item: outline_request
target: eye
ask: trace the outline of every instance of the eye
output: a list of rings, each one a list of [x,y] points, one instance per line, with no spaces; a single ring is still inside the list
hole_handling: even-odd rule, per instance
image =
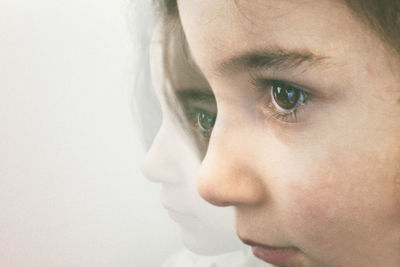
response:
[[[308,94],[296,87],[289,84],[286,84],[282,82],[274,82],[271,86],[271,94],[272,102],[274,106],[278,112],[287,113],[291,113],[296,110],[299,105],[303,104],[308,96]]]
[[[216,114],[211,112],[206,111],[202,109],[196,109],[197,117],[197,125],[201,133],[208,136],[210,135],[213,129],[216,119]]]
[[[307,92],[302,87],[286,81],[266,79],[260,76],[253,76],[251,79],[251,83],[256,87],[254,87],[260,94],[260,99],[261,109],[267,118],[272,118],[285,123],[297,123],[297,113],[302,110],[306,106],[306,102],[310,99],[312,99],[312,95]]]

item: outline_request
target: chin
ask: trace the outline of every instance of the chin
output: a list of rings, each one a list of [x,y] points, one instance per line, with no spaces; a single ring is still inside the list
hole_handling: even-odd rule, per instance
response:
[[[204,231],[190,231],[186,229],[181,228],[182,237],[185,247],[196,254],[207,256],[214,256],[227,253],[241,249],[240,244],[237,244],[233,238],[234,237],[227,237],[211,231],[208,232]]]

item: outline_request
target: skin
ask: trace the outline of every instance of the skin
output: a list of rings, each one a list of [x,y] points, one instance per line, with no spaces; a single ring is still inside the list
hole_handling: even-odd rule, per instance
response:
[[[232,208],[221,208],[213,206],[200,197],[196,189],[196,174],[200,164],[200,160],[194,144],[182,127],[167,102],[166,98],[167,90],[165,86],[166,74],[163,69],[162,27],[159,26],[155,29],[151,45],[151,64],[153,83],[157,97],[160,103],[162,111],[162,124],[149,151],[142,165],[142,170],[147,178],[162,185],[161,201],[171,217],[180,227],[185,246],[194,252],[204,255],[216,255],[245,248],[235,234],[233,212]],[[169,48],[174,70],[175,85],[179,88],[208,88],[208,84],[196,70],[187,63],[177,41],[173,40]]]
[[[250,1],[178,0],[180,17],[193,57],[212,88],[218,107],[218,115],[211,137],[207,153],[201,165],[198,178],[198,189],[202,197],[214,205],[235,207],[237,235],[243,240],[276,247],[292,247],[297,253],[281,266],[400,266],[400,103],[399,56],[392,51],[365,25],[359,22],[341,1],[320,1],[258,0]],[[297,119],[284,120],[272,114],[272,97],[268,86],[259,90],[250,80],[255,76],[268,80],[278,80],[296,84],[309,95],[307,101],[298,108]],[[313,55],[314,61],[283,65],[269,69],[254,69],[246,65],[236,65],[241,61],[231,59],[255,50],[260,51],[294,51]]]

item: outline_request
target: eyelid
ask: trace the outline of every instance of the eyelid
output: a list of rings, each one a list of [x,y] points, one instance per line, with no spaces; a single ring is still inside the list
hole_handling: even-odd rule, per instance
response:
[[[215,112],[211,111],[206,108],[195,106],[197,105],[192,105],[188,104],[183,107],[184,109],[184,114],[187,124],[190,128],[190,130],[200,135],[204,138],[207,139],[210,137],[212,130],[204,130],[199,124],[198,119],[198,115],[201,113],[206,113],[209,115],[217,117],[217,112]]]
[[[276,107],[278,105],[274,99],[273,100],[272,90],[270,91],[271,97],[270,95],[271,101],[271,102],[275,103],[274,105],[279,112],[282,114],[289,114],[296,110],[306,103],[307,100],[308,102],[309,94],[301,90],[296,88],[296,89],[301,91],[300,93],[299,103],[294,107],[290,109],[285,109],[280,107]]]
[[[214,95],[211,90],[212,89],[182,89],[180,90],[176,90],[175,94],[181,103],[215,103],[215,99]]]
[[[282,73],[259,70],[260,71],[249,72],[250,82],[254,87],[260,91],[264,88],[271,85],[271,82],[281,82],[301,90],[312,96],[313,98],[317,98],[324,102],[328,101],[330,102],[336,98],[336,94],[334,88],[328,91],[327,85],[323,84],[323,88],[318,87],[319,82],[317,82],[319,78],[310,77],[310,74],[304,75],[298,74]]]
[[[250,81],[252,85],[254,85],[256,90],[263,92],[267,89],[268,89],[272,86],[277,85],[284,85],[293,87],[304,92],[308,95],[315,95],[311,92],[315,90],[312,90],[305,87],[292,82],[284,81],[286,80],[272,79],[251,76],[251,80]]]
[[[251,82],[254,86],[254,89],[260,93],[260,99],[257,99],[260,109],[266,117],[267,119],[274,118],[277,122],[287,124],[297,124],[298,122],[297,116],[306,106],[309,101],[313,99],[313,94],[308,91],[311,91],[305,88],[294,83],[282,80],[261,78],[252,76]],[[287,86],[292,87],[298,90],[302,93],[304,98],[301,103],[294,108],[289,110],[285,110],[281,109],[275,105],[272,93],[273,87],[279,85],[285,87]]]

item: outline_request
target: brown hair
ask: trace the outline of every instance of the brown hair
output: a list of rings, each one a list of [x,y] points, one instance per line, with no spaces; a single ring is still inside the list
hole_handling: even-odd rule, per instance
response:
[[[193,62],[180,21],[177,4],[176,0],[153,0],[154,6],[159,18],[158,22],[162,32],[162,62],[165,78],[163,85],[164,89],[162,90],[166,103],[175,116],[175,117],[191,139],[196,147],[197,156],[200,158],[204,157],[205,149],[204,144],[199,140],[196,126],[189,123],[186,117],[184,104],[179,101],[175,90],[171,90],[171,88],[177,88],[176,76],[173,72],[177,71],[174,65],[173,58],[174,54],[171,49],[176,49],[176,45],[178,45],[180,50],[184,52],[185,59],[194,70],[198,70],[199,75],[202,75],[196,64]]]
[[[342,0],[353,14],[357,18],[371,29],[383,42],[389,48],[394,51],[400,56],[400,0]],[[159,18],[163,25],[163,51],[170,51],[170,46],[172,42],[180,42],[188,60],[191,61],[190,51],[189,51],[186,40],[180,21],[177,0],[153,0],[154,7],[158,12]],[[201,157],[204,149],[203,145],[196,138],[193,127],[187,124],[183,114],[182,107],[173,91],[164,90],[165,98],[169,106],[174,113],[179,121],[189,133],[193,137]],[[173,74],[174,67],[171,62],[170,53],[163,53],[163,66],[167,78],[167,82],[174,88]]]
[[[400,0],[345,0],[347,5],[359,19],[373,30],[381,39],[384,43],[388,44],[395,49],[398,54],[400,54]]]
[[[400,56],[400,0],[343,0],[345,3],[358,19],[359,19],[377,34],[383,42],[390,45]],[[177,4],[177,0],[153,0],[155,5],[163,16],[166,16],[167,20],[179,15]]]

